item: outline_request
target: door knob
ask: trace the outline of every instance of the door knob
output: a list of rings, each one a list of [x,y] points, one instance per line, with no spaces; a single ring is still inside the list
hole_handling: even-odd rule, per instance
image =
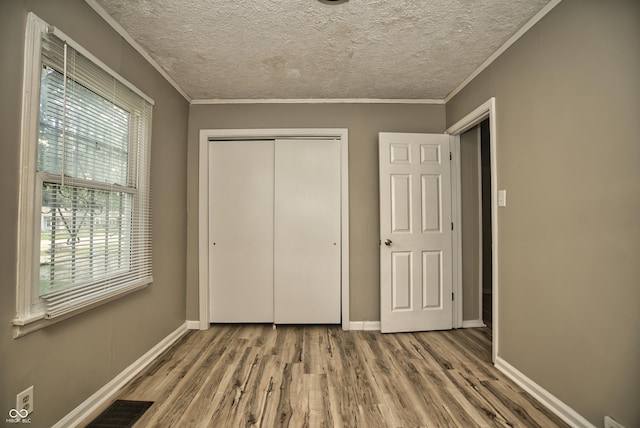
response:
[[[384,242],[385,245],[387,246],[391,246],[392,242],[390,239],[386,239]]]

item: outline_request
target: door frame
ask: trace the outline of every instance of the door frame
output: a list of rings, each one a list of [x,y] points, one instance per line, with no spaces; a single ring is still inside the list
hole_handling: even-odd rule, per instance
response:
[[[343,330],[349,330],[350,321],[349,316],[349,226],[348,161],[348,128],[285,128],[281,129],[201,129],[199,135],[198,239],[199,289],[199,317],[198,326],[201,331],[209,328],[209,215],[209,139],[262,139],[332,137],[340,140],[341,146],[341,252],[341,320]]]
[[[497,173],[497,150],[496,125],[497,121],[496,114],[495,97],[493,97],[472,111],[446,130],[453,138],[451,147],[452,157],[451,173],[452,177],[452,215],[457,226],[453,232],[453,282],[454,293],[458,296],[462,296],[462,286],[461,279],[462,273],[461,254],[462,250],[461,239],[461,202],[460,179],[460,135],[489,118],[490,138],[491,199],[492,249],[492,359],[494,363],[498,354],[499,336],[499,316],[498,305],[499,301],[498,272],[498,196]],[[462,299],[455,299],[454,308],[454,328],[463,327],[462,314]]]

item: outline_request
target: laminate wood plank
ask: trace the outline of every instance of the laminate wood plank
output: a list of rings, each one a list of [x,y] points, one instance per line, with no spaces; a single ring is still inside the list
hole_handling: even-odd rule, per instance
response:
[[[417,397],[425,408],[428,416],[427,425],[432,426],[473,426],[479,423],[484,423],[480,414],[466,402],[454,384],[445,376],[432,359],[428,358],[397,358],[395,367],[410,381],[411,394]],[[413,335],[396,335],[396,339],[399,343],[404,344],[406,349],[410,348],[409,344],[414,339]]]
[[[458,330],[453,337],[458,340],[450,340],[450,332],[443,332],[419,333],[414,335],[430,354],[437,360],[444,370],[437,372],[440,376],[436,376],[432,373],[426,384],[436,387],[435,392],[441,395],[440,401],[448,403],[462,403],[469,414],[481,426],[509,426],[509,421],[483,397],[478,396],[478,386],[482,379],[496,379],[497,370],[490,365],[489,360],[478,358],[466,351],[464,345],[468,344],[466,340],[467,334],[462,330]],[[460,415],[459,408],[455,414]],[[450,392],[444,395],[445,390]],[[485,357],[491,357],[485,353]],[[459,420],[457,424],[463,423]]]
[[[289,422],[286,426],[297,427],[308,427],[310,422],[309,403],[309,392],[305,388],[303,364],[299,363],[293,363],[291,366],[291,379],[287,393],[289,393],[288,401],[291,406],[291,415]]]
[[[269,363],[273,356],[256,354],[259,358],[253,370],[244,387],[244,394],[241,398],[244,402],[243,411],[235,421],[235,426],[256,426],[261,419],[264,408],[263,398],[268,390],[272,377],[266,372],[271,367]]]
[[[215,408],[207,425],[216,427],[227,426],[239,415],[237,414],[242,411],[243,403],[239,398],[243,395],[242,390],[243,382],[247,375],[247,373],[251,371],[255,361],[255,354],[253,348],[246,348],[240,356],[234,370],[228,370],[233,374],[225,381],[221,382],[216,395],[216,403]]]
[[[138,395],[144,395],[148,397],[153,401],[156,398],[149,395],[154,393],[159,379],[173,383],[186,374],[190,365],[182,363],[196,360],[206,349],[205,345],[207,338],[205,335],[194,335],[189,332],[180,339],[180,340],[152,362],[143,373],[138,374],[125,388],[120,391],[122,396],[131,397]],[[181,358],[176,358],[176,352],[182,352]]]
[[[441,404],[445,401],[441,400],[447,397],[442,394],[434,394],[434,388],[421,385],[424,379],[409,360],[398,360],[398,369],[404,373],[403,379],[406,381],[405,390],[416,408],[420,409],[419,413],[421,417],[420,422],[420,426],[472,426],[472,419],[467,417],[460,418],[465,419],[463,424],[454,424],[455,418],[452,416],[457,414],[459,407],[464,416],[468,416],[462,409],[461,404],[451,401],[447,407]],[[430,380],[432,381],[439,376],[431,372]],[[455,406],[457,409],[450,410],[449,406]],[[442,384],[440,379],[439,385],[441,388]],[[393,402],[389,405],[396,405]],[[444,388],[441,392],[446,392]]]
[[[408,359],[419,361],[423,365],[434,371],[438,371],[442,369],[442,360],[434,358],[434,356],[426,350],[415,334],[394,334],[392,335],[385,335],[384,338],[392,339],[401,344],[406,348],[410,348],[414,356]]]
[[[346,332],[332,328],[330,338],[334,352],[328,363],[328,372],[329,388],[334,397],[334,401],[339,406],[336,410],[345,426],[357,426],[358,412],[356,404],[371,405],[382,403],[383,399],[378,389],[374,387],[374,382],[369,369],[362,358],[362,354],[356,344],[357,334]]]
[[[437,340],[441,340],[442,346],[446,346],[450,347],[450,352],[458,356],[461,363],[478,377],[489,380],[495,380],[497,379],[493,365],[491,363],[491,355],[486,352],[486,347],[482,348],[479,344],[469,340],[467,335],[463,334],[455,336],[448,334],[443,334],[433,337]]]
[[[206,356],[194,364],[189,372],[173,389],[165,401],[166,405],[159,407],[158,411],[149,422],[150,425],[167,426],[177,426],[177,422],[182,416],[186,407],[193,402],[197,394],[207,385],[206,381],[207,375],[211,373],[211,367],[210,363],[212,354]],[[243,369],[243,365],[250,356],[251,348],[245,348],[242,346],[244,342],[239,338],[230,342],[226,347],[230,357],[227,361],[225,369],[229,367],[236,367],[234,374]],[[237,375],[230,386],[234,393],[237,383]],[[231,393],[227,396],[233,400],[236,395]],[[240,356],[236,364],[235,360],[238,355]],[[212,355],[218,355],[217,352]]]
[[[493,369],[492,360],[492,348],[491,331],[487,328],[466,328],[468,329],[455,330],[461,334],[450,334],[453,332],[446,332],[448,337],[469,351],[474,358],[486,364]]]
[[[218,392],[220,388],[232,382],[231,368],[235,367],[238,360],[238,354],[242,349],[236,349],[224,354],[224,357],[219,360],[219,364],[212,366],[204,381],[203,385],[192,399],[182,411],[182,417],[176,422],[176,426],[206,426],[208,420],[210,420],[221,399],[224,394]]]
[[[306,383],[305,388],[309,393],[309,420],[310,426],[331,428],[335,426],[333,416],[331,412],[331,405],[329,397],[327,374],[304,374]]]
[[[537,427],[543,427],[551,421],[555,424],[563,424],[560,419],[542,406],[528,394],[515,387],[512,383],[499,380],[494,381],[482,381],[481,385],[489,392],[513,414],[516,419],[526,426]]]
[[[419,335],[414,334],[418,341],[423,347],[444,369],[449,370],[455,369],[464,371],[468,373],[473,373],[477,376],[483,379],[494,379],[495,376],[492,371],[486,370],[492,367],[489,362],[473,356],[465,352],[458,348],[451,346],[451,342],[446,339],[447,332],[443,332],[439,334],[435,332],[429,333],[423,333]],[[462,334],[457,336],[464,338]]]
[[[164,369],[148,373],[150,382],[142,389],[121,394],[120,399],[141,400],[147,399],[159,403],[165,403],[164,407],[154,404],[142,417],[139,421],[140,426],[153,426],[162,415],[173,412],[175,418],[185,414],[185,408],[189,406],[189,390],[185,390],[185,386],[197,389],[199,383],[190,381],[195,376],[201,373],[208,373],[213,365],[224,366],[232,363],[234,359],[233,350],[223,355],[219,349],[227,349],[231,339],[231,329],[215,335],[204,335],[206,341],[196,340],[189,341],[184,344],[189,350],[193,349],[199,351],[191,358],[182,358],[178,354]],[[201,383],[207,383],[205,378]],[[199,370],[194,370],[195,366]]]
[[[280,391],[278,403],[275,418],[273,422],[273,427],[285,427],[289,425],[293,412],[293,407],[291,401],[291,385],[293,381],[293,365],[290,363],[286,363],[283,369],[282,381],[279,387]]]
[[[496,395],[492,384],[501,382],[499,381],[482,381],[481,384],[480,393],[501,415],[503,417],[507,420],[510,426],[539,427],[541,426],[530,417],[529,410],[521,407],[510,399]]]
[[[209,330],[189,332],[119,391],[114,398],[156,401],[136,424],[134,428],[159,427],[408,427],[566,427],[564,423],[491,365],[490,329],[469,329],[439,332],[384,334],[378,332],[342,331],[338,326],[279,326],[275,330],[268,324],[251,325],[213,325]],[[97,412],[84,423],[90,422]]]
[[[376,340],[370,340],[366,343],[370,350],[368,355],[375,355],[379,358],[371,358],[371,372],[378,387],[383,393],[384,402],[390,410],[393,426],[423,426],[432,421],[432,416],[427,413],[425,407],[421,405],[414,395],[409,381],[397,367],[395,352],[398,348],[394,346],[395,340],[391,340],[392,336],[387,335],[376,337]]]
[[[328,330],[322,327],[310,327],[304,329],[303,357],[302,361],[304,365],[304,374],[323,374],[327,372],[328,359],[331,355]]]
[[[391,423],[392,417],[387,406],[383,404],[376,405],[358,405],[359,417],[359,426],[374,428],[384,428],[393,426]]]
[[[160,402],[165,402],[169,400],[174,390],[174,385],[179,385],[195,364],[205,367],[208,360],[218,360],[219,353],[212,352],[210,347],[219,346],[223,348],[232,335],[233,330],[223,330],[215,334],[193,334],[196,332],[189,332],[150,364],[144,371],[139,374],[119,391],[115,399],[138,400]],[[159,406],[153,404],[143,416],[140,423],[144,423],[152,417],[159,410]],[[105,403],[99,411],[103,410],[111,403]]]
[[[478,426],[486,426],[505,427],[512,426],[510,422],[503,416],[501,412],[492,405],[482,394],[478,386],[480,381],[467,373],[462,373],[456,370],[450,370],[441,373],[450,380],[450,385],[456,386],[452,393],[453,397],[461,403],[465,403],[464,407],[466,411],[473,415],[475,420],[479,417],[481,421]]]
[[[342,330],[335,329],[334,341],[335,347],[334,357],[332,358],[334,372],[347,380],[346,388],[355,398],[358,404],[369,405],[381,403],[381,398],[372,384],[372,379],[370,375],[370,369],[366,363],[360,350],[360,332],[346,332]]]
[[[247,358],[241,357],[238,362],[239,365],[232,376],[223,378],[219,385],[218,391],[214,396],[214,400],[199,400],[195,396],[194,401],[204,402],[205,407],[201,413],[196,410],[192,413],[203,415],[210,421],[209,425],[217,425],[215,411],[221,409],[223,398],[230,398],[229,411],[218,418],[230,426],[251,426],[259,420],[259,412],[255,407],[258,401],[255,396],[256,392],[251,385],[260,375],[263,370],[265,362],[260,358],[259,350],[248,347]],[[191,420],[186,424],[179,421],[177,426],[189,426],[196,421]],[[215,409],[212,413],[209,409]]]
[[[256,426],[265,428],[272,427],[277,417],[277,406],[280,400],[280,386],[282,382],[282,377],[284,370],[284,365],[272,355],[266,361],[266,365],[264,375],[264,379],[261,380],[261,387],[259,392],[261,395],[261,401],[260,405],[262,408],[259,420]]]
[[[302,328],[286,325],[288,326],[278,326],[276,330],[276,340],[272,352],[273,354],[278,356],[283,362],[300,363],[302,360],[304,333]]]

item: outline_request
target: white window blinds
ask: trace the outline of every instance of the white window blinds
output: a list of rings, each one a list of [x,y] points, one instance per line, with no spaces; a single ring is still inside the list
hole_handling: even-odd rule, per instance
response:
[[[40,229],[36,263],[39,267],[32,294],[46,318],[53,318],[152,282],[150,190],[149,186],[150,148],[152,105],[126,82],[90,59],[57,35],[44,30],[41,34],[41,66],[36,169],[34,196],[38,209]]]

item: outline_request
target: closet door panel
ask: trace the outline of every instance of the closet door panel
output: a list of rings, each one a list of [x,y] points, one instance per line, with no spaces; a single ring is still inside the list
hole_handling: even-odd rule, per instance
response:
[[[274,245],[274,312],[275,323],[341,323],[340,293],[340,211],[340,142],[323,140],[277,140],[275,144],[275,212]]]
[[[210,322],[273,322],[273,279],[274,141],[217,141],[211,143],[209,163],[210,243],[210,303]]]

